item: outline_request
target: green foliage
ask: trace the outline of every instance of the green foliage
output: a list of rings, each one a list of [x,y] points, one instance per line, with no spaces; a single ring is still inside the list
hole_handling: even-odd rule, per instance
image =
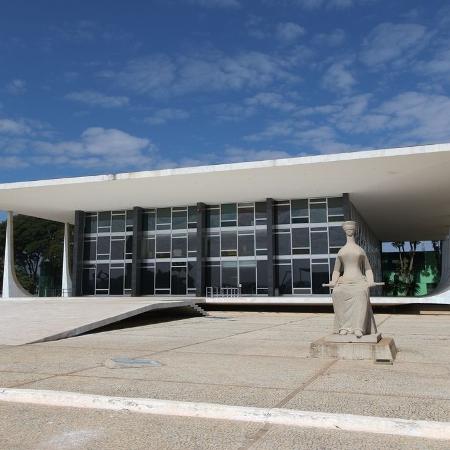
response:
[[[18,278],[24,288],[30,292],[35,294],[39,281],[39,276],[41,264],[45,263],[53,277],[59,277],[62,270],[62,259],[64,232],[64,225],[60,223],[22,215],[18,215],[14,217],[14,239],[15,261],[16,270]],[[0,236],[1,274],[3,277],[3,262],[5,241],[6,221],[0,224]]]

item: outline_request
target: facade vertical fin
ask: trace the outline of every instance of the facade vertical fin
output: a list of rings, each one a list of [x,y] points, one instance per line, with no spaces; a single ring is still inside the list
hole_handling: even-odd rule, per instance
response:
[[[73,283],[72,288],[73,292],[73,296],[82,296],[83,294],[82,284],[83,272],[83,261],[84,239],[85,213],[86,212],[77,210],[75,212],[74,235],[73,258],[73,262],[72,273],[73,277],[72,281]]]
[[[131,296],[140,296],[142,291],[141,290],[141,245],[142,241],[143,229],[142,225],[143,209],[139,207],[133,207],[133,229],[132,262],[131,292]]]
[[[351,205],[349,195],[348,193],[344,193],[342,194],[343,198],[343,205],[344,217],[344,221],[348,221],[352,220],[351,209]]]
[[[268,296],[271,297],[276,295],[276,273],[274,260],[275,250],[275,240],[274,225],[275,221],[274,212],[274,203],[273,199],[269,198],[266,201],[267,229],[267,269],[268,271],[267,276]]]
[[[196,276],[196,297],[202,297],[206,295],[206,266],[205,262],[206,252],[206,205],[203,203],[197,203],[197,253]]]
[[[69,250],[70,248],[70,224],[66,222],[64,225],[63,257],[62,277],[61,290],[61,297],[68,297],[72,296],[72,280],[70,272]]]

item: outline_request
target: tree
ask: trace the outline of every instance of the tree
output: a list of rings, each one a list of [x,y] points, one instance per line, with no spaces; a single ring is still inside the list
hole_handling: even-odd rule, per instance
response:
[[[420,241],[408,241],[409,249],[406,248],[406,241],[396,241],[391,244],[397,249],[399,254],[399,265],[392,281],[388,281],[387,289],[391,291],[394,296],[403,294],[407,296],[414,296],[417,291],[417,285],[415,277],[414,264],[414,260]]]
[[[14,216],[14,238],[15,264],[17,276],[22,286],[30,292],[34,294],[38,286],[39,280],[39,275],[41,264],[45,261],[51,269],[51,272],[54,278],[60,277],[62,269],[62,254],[64,234],[64,225],[59,223],[42,219],[21,215]],[[1,273],[3,277],[3,262],[5,241],[6,221],[0,224],[0,231]]]

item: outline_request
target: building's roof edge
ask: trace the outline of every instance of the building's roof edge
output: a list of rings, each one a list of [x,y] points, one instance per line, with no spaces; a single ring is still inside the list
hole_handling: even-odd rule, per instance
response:
[[[199,173],[208,173],[276,167],[325,163],[363,159],[372,159],[384,157],[392,157],[441,152],[450,152],[450,143],[440,143],[414,146],[367,150],[332,154],[325,154],[287,158],[268,160],[197,166],[176,168],[100,175],[39,180],[33,181],[25,181],[0,184],[0,190],[66,185],[82,183],[93,183],[109,181],[162,177],[180,175],[189,175]]]

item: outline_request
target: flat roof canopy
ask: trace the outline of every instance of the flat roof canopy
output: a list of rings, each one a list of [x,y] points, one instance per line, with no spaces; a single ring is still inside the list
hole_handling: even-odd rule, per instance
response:
[[[209,204],[232,202],[260,201],[270,197],[276,200],[340,195],[349,192],[351,200],[380,240],[412,240],[443,239],[448,235],[450,224],[450,143],[420,146],[252,162],[85,177],[0,184],[0,209],[57,221],[73,223],[75,210],[89,211],[131,209],[135,206],[154,207],[193,205],[200,201]]]

